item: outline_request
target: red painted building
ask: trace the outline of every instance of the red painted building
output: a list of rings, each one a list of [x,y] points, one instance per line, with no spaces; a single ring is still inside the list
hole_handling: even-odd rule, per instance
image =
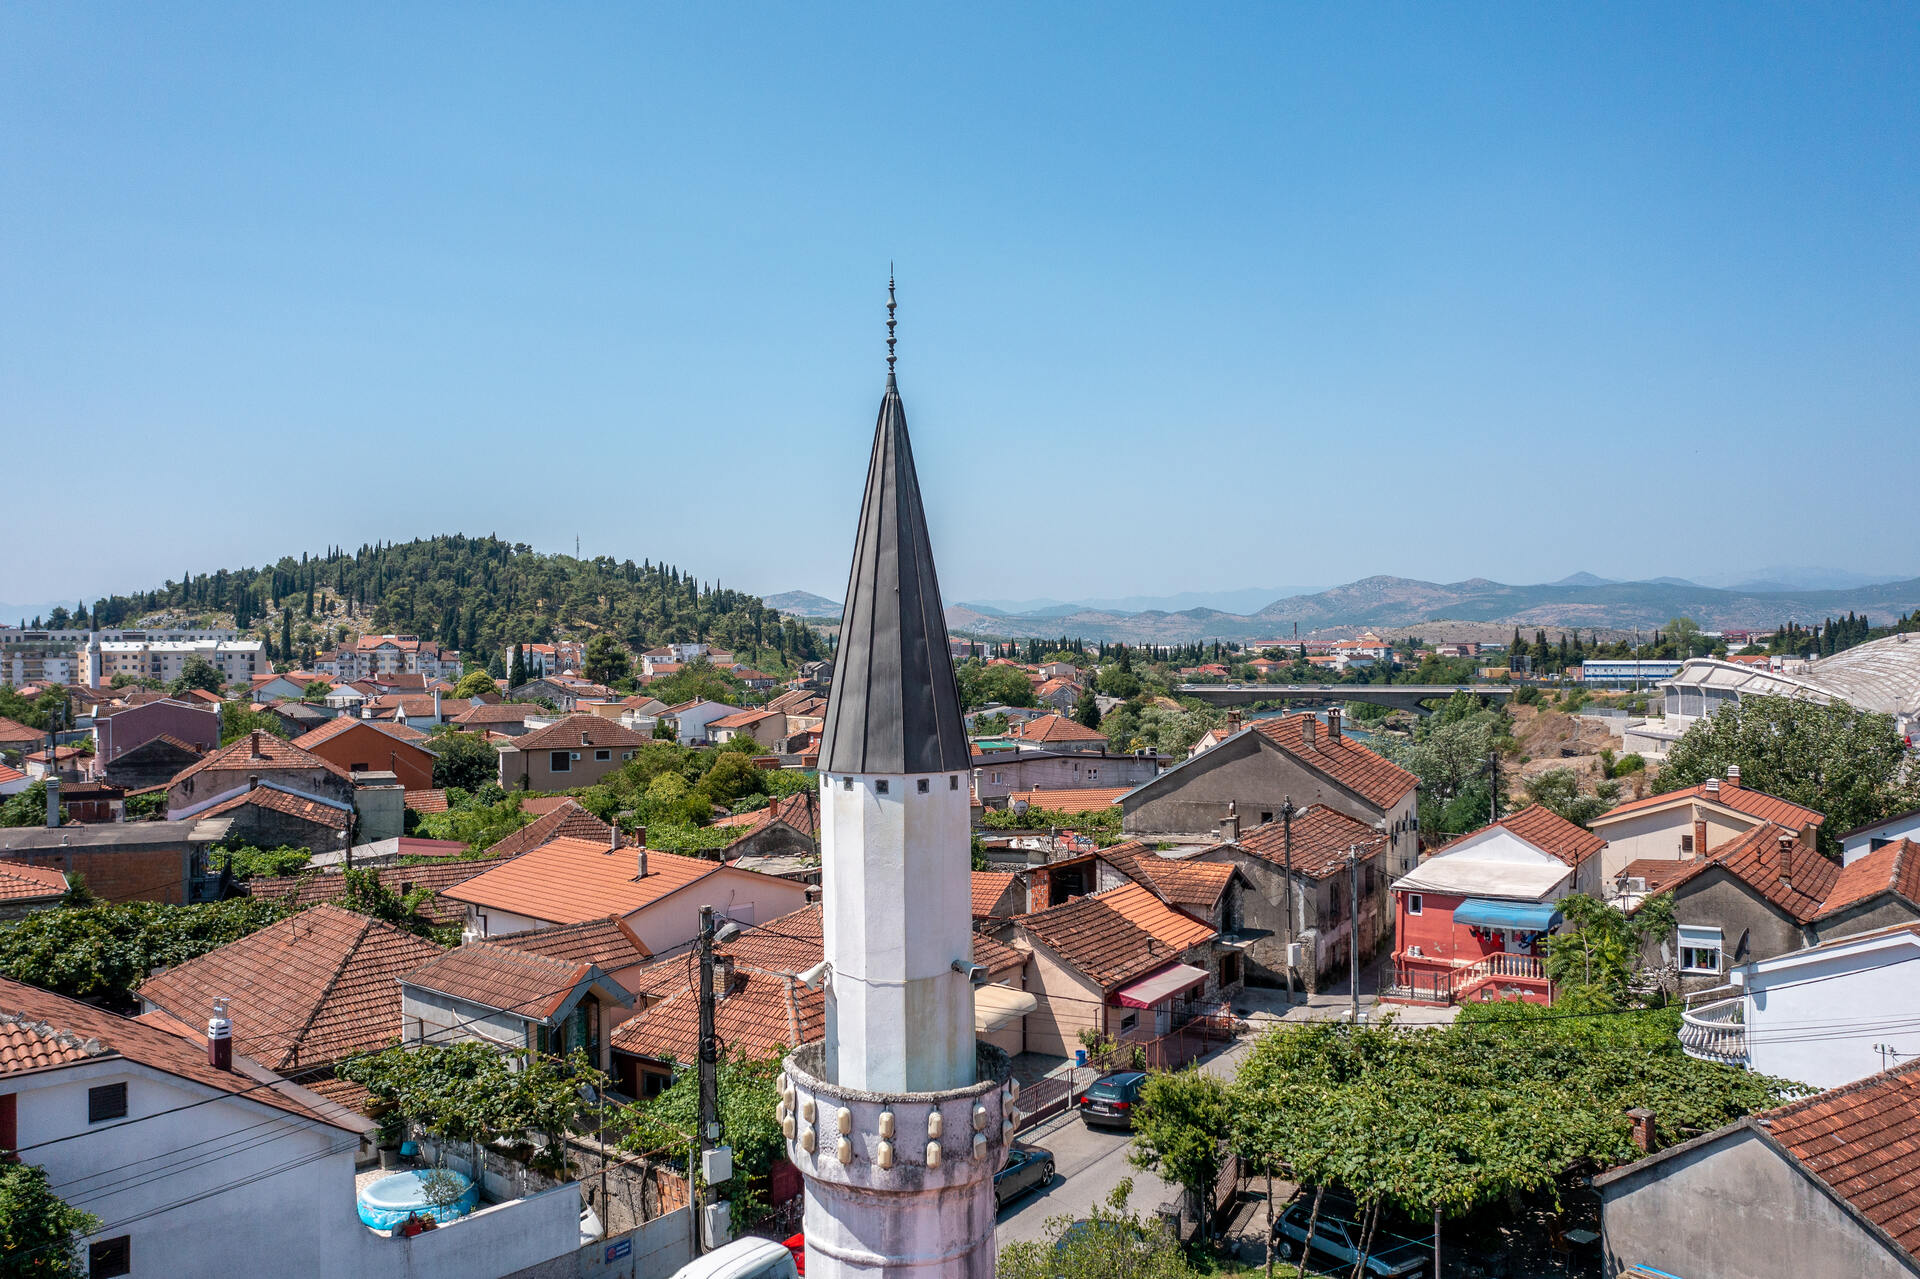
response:
[[[1604,840],[1536,805],[1443,847],[1393,885],[1395,917],[1394,980],[1384,998],[1400,1002],[1449,1003],[1510,998],[1549,1004],[1553,995],[1544,970],[1544,938],[1560,920],[1558,901],[1572,891],[1585,891],[1598,871]]]

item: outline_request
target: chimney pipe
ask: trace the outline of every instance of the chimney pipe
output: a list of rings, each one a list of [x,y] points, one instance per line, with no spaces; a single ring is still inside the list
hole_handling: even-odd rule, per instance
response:
[[[617,851],[622,845],[621,833],[617,825],[610,826],[609,845],[609,851]]]
[[[1302,735],[1303,745],[1308,749],[1316,749],[1318,721],[1316,717],[1309,712],[1304,716],[1302,724]]]
[[[261,748],[261,734],[259,730],[253,730],[250,735],[250,754],[252,758],[258,759],[264,757]]]
[[[1731,790],[1738,789],[1740,785],[1741,771],[1738,764],[1730,764],[1727,770],[1723,788]]]
[[[1643,1108],[1635,1108],[1627,1111],[1626,1116],[1631,1122],[1631,1139],[1636,1148],[1645,1153],[1651,1153],[1654,1145],[1654,1116],[1652,1112]]]
[[[1327,711],[1327,720],[1328,734],[1331,741],[1341,741],[1342,713],[1339,707],[1333,707]]]
[[[1709,778],[1704,785],[1704,790],[1707,795],[1717,797],[1721,789],[1721,781],[1717,778]]]
[[[637,878],[644,880],[649,874],[648,862],[648,850],[643,846],[637,850]]]
[[[1707,823],[1703,815],[1696,810],[1693,826],[1693,856],[1705,856],[1707,851],[1707,842],[1708,836]]]
[[[1796,842],[1795,836],[1790,833],[1783,833],[1778,837],[1776,858],[1778,875],[1781,883],[1790,888],[1792,883],[1790,871],[1789,856]]]
[[[60,783],[56,767],[50,766],[45,782],[46,812],[46,825],[50,830],[61,827],[61,814],[59,793]]]
[[[433,714],[436,720],[440,718],[442,713],[441,700],[442,696],[440,690],[436,687],[433,693]]]
[[[1242,718],[1240,710],[1236,707],[1228,710],[1226,716],[1226,733],[1231,735],[1239,731],[1242,725]]]
[[[1224,843],[1238,843],[1240,828],[1239,818],[1237,812],[1237,801],[1229,800],[1227,815],[1221,825],[1221,831]]]
[[[209,1020],[207,1028],[207,1060],[210,1067],[229,1072],[232,1068],[232,1027],[227,1015],[230,1000],[224,997],[213,1000],[213,1013]]]

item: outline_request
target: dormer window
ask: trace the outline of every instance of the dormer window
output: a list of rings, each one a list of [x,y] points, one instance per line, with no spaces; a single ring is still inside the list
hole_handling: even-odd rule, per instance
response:
[[[581,745],[585,746],[590,744],[589,738],[590,734],[586,731],[582,731],[581,735]]]

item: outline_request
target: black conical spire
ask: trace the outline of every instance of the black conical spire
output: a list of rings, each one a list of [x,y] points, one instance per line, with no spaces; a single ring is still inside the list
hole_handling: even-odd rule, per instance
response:
[[[895,297],[890,275],[888,310],[888,379],[876,426],[818,765],[823,772],[855,774],[961,772],[971,767],[933,558],[908,435],[906,417],[894,376]]]

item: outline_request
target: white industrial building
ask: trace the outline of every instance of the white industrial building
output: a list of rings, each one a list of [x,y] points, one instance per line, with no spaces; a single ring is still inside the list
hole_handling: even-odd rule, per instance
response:
[[[1893,715],[1899,732],[1910,739],[1920,730],[1920,635],[1902,633],[1875,640],[1790,670],[1773,670],[1710,658],[1694,658],[1660,686],[1665,696],[1665,730],[1676,735],[1721,707],[1751,696],[1799,698],[1821,703],[1844,702],[1858,710]]]

